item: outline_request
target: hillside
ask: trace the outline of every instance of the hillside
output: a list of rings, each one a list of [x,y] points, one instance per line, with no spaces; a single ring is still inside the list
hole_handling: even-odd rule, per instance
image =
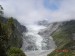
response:
[[[52,35],[53,38],[57,47],[52,53],[48,54],[48,56],[65,56],[63,55],[68,56],[75,56],[75,52],[74,54],[75,50],[75,20],[71,20],[71,21],[60,22],[62,23]]]
[[[14,56],[18,55],[23,56],[25,56],[23,52],[23,51],[20,50],[20,49],[22,46],[23,42],[22,37],[23,37],[22,33],[25,32],[26,32],[26,27],[20,24],[18,21],[11,17],[10,18],[6,18],[2,16],[0,16],[0,56],[12,56],[10,55]]]

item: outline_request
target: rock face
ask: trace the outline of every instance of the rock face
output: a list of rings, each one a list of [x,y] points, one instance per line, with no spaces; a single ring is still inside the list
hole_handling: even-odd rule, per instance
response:
[[[52,36],[54,40],[56,45],[57,45],[57,47],[55,51],[54,51],[47,56],[57,56],[55,55],[60,56],[74,56],[74,53],[73,55],[75,48],[75,20],[72,20],[70,21],[61,22],[61,24],[59,28],[53,33],[52,33],[51,37]],[[66,50],[65,49],[71,52],[64,53],[66,52],[58,52],[57,54],[56,50],[61,50],[64,51],[62,50]],[[61,54],[60,55],[60,53],[61,53]]]
[[[72,39],[75,40],[75,33],[71,34],[73,35]]]
[[[49,24],[48,20],[44,19],[46,20],[43,20],[36,23],[39,25],[48,26],[50,23]]]
[[[46,38],[47,37],[49,37],[53,32],[57,30],[60,25],[60,23],[50,23],[52,24],[48,25],[46,29],[41,30],[38,34],[39,34]]]

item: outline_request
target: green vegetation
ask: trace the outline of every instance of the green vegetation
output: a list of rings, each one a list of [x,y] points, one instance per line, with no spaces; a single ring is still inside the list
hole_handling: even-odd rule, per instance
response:
[[[14,22],[15,21],[13,17],[11,17],[7,19],[5,17],[3,17],[3,11],[2,11],[3,9],[1,5],[0,6],[1,9],[0,9],[0,56],[27,56],[23,53],[23,51],[20,49],[22,47],[22,43],[24,42],[22,41],[22,30],[20,30],[19,26],[21,26],[22,29],[22,25],[19,24],[19,22],[16,21],[16,23]],[[17,24],[18,24],[18,25]],[[18,26],[19,25],[19,26]],[[18,28],[17,27],[18,27]],[[24,27],[23,27],[24,28]],[[18,29],[19,28],[19,29]]]
[[[8,40],[7,36],[4,30],[3,30],[1,22],[0,23],[0,56],[6,56],[6,46],[8,45],[6,45]]]
[[[9,19],[8,18],[7,26],[8,26],[7,30],[8,30],[9,44],[10,47],[19,47],[19,49],[22,45],[22,33],[19,32],[15,25],[12,17]]]
[[[75,20],[70,20],[72,21],[67,21],[62,23],[62,24],[59,28],[59,29],[55,31],[52,35],[53,38],[57,46],[57,48],[55,48],[57,49],[53,51],[53,52],[47,55],[48,56],[75,56],[75,40],[73,39],[73,35],[75,32]],[[69,52],[65,52],[59,51],[58,53],[56,50],[64,50],[65,49],[69,50],[67,51]],[[75,36],[74,35],[74,37],[75,37]]]
[[[23,52],[23,51],[18,48],[12,47],[8,50],[7,55],[10,56],[26,56]]]

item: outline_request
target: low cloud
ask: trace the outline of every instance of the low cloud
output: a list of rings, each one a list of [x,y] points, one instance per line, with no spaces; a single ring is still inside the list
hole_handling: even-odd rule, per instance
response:
[[[51,22],[60,21],[68,20],[75,19],[75,15],[74,17],[75,11],[75,0],[60,0],[62,1],[58,0],[0,0],[0,3],[4,8],[5,15],[9,16],[13,16],[14,17],[20,22],[24,25],[27,24],[31,24],[35,22],[35,21],[44,20],[42,19],[47,19]]]

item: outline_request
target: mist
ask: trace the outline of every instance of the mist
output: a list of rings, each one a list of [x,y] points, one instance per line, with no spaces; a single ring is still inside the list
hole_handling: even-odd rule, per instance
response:
[[[17,19],[20,23],[24,25],[29,24],[33,24],[38,21],[41,20],[47,19],[51,22],[63,21],[68,20],[75,19],[75,0],[60,0],[62,1],[58,0],[0,0],[0,5],[2,5],[4,9],[4,15],[7,16],[11,17],[11,16]]]

